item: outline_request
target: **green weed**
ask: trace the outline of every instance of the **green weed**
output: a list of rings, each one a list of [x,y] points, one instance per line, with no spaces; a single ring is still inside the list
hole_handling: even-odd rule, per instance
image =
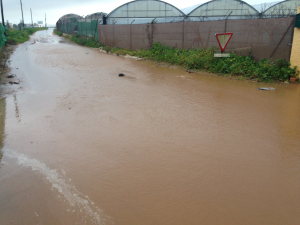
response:
[[[296,76],[300,73],[296,71],[296,67],[291,68],[289,60],[282,59],[272,62],[266,59],[264,59],[258,62],[253,59],[251,55],[247,56],[239,56],[234,53],[231,53],[231,57],[227,58],[215,58],[214,53],[217,48],[213,47],[207,49],[203,48],[197,49],[192,48],[188,50],[182,49],[178,49],[174,47],[165,46],[158,42],[154,43],[150,49],[132,50],[124,49],[117,47],[113,48],[109,46],[104,46],[98,43],[95,39],[82,37],[78,35],[74,35],[67,38],[78,44],[95,48],[102,47],[105,51],[121,55],[126,55],[135,56],[146,59],[177,65],[190,70],[202,70],[227,76],[236,76],[243,79],[249,79],[264,82],[269,82],[286,81],[292,76]]]
[[[152,48],[145,50],[144,49],[138,50],[129,50],[118,48],[111,48],[109,52],[124,55],[129,55],[156,61],[170,63],[168,64],[179,65],[185,69],[202,70],[227,76],[238,76],[241,78],[254,80],[262,82],[269,82],[286,81],[292,76],[296,76],[300,73],[296,71],[296,67],[291,68],[289,60],[282,59],[272,62],[266,59],[257,62],[250,56],[239,56],[234,53],[231,53],[231,57],[227,58],[215,58],[214,53],[216,49],[214,47],[206,49],[205,48],[195,49],[194,48],[187,50],[163,45],[157,42],[153,44]]]
[[[56,29],[53,30],[53,31],[56,35],[63,36],[63,33],[59,31]]]
[[[14,44],[23,43],[29,40],[29,35],[31,35],[37,31],[42,30],[49,29],[47,28],[24,28],[24,30],[10,29],[6,29],[7,41],[8,44]]]
[[[87,37],[89,38],[83,37],[81,36],[77,34],[78,35],[74,35],[70,36],[71,35],[64,36],[68,39],[80,45],[89,47],[96,48],[103,47],[103,45],[98,42],[95,38]]]

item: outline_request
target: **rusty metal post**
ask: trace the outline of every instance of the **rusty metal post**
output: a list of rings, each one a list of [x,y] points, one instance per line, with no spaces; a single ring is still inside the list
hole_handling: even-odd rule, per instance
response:
[[[115,35],[114,32],[114,25],[115,25],[117,21],[116,20],[113,24],[113,46],[111,47],[114,47],[114,43],[115,41],[114,38],[115,40],[114,35]]]
[[[227,19],[231,14],[233,11],[232,11],[226,16],[225,21],[225,32],[224,33],[228,32],[227,31]]]
[[[184,24],[185,20],[185,18],[188,16],[185,16],[182,22],[183,23],[182,34],[182,49],[184,49],[185,33],[185,22]]]
[[[132,24],[135,20],[133,20],[130,25],[130,50],[132,50],[132,32],[131,28]]]

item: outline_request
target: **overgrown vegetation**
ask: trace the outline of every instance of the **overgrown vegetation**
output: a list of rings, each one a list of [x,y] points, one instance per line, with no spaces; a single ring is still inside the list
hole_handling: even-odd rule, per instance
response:
[[[240,76],[249,79],[264,82],[287,81],[291,76],[295,76],[299,73],[295,71],[297,67],[291,68],[289,60],[281,59],[274,62],[264,59],[258,62],[257,62],[250,56],[239,56],[231,52],[231,57],[227,58],[215,58],[214,53],[216,49],[212,47],[207,49],[202,48],[198,49],[191,49],[187,50],[181,49],[177,49],[173,47],[165,46],[158,42],[153,44],[152,48],[145,50],[144,49],[135,51],[116,48],[111,48],[107,46],[103,49],[114,53],[124,55],[128,54],[128,55],[140,57],[146,59],[169,63],[175,65],[179,65],[186,69],[193,70],[203,70],[219,74],[225,75]]]
[[[63,33],[59,31],[56,29],[53,30],[53,31],[56,35],[63,36]]]
[[[94,38],[89,37],[85,38],[87,37],[81,37],[80,35],[76,35],[68,36],[68,35],[65,37],[72,41],[80,45],[86,46],[89,47],[96,48],[103,47],[103,45],[98,43],[98,41]]]
[[[290,66],[290,62],[285,59],[281,59],[274,62],[266,59],[257,62],[250,56],[239,56],[234,53],[231,53],[231,57],[227,58],[215,58],[213,53],[217,50],[214,47],[206,49],[202,48],[198,49],[193,48],[188,50],[182,49],[175,49],[177,48],[163,45],[157,42],[148,50],[143,49],[139,50],[132,50],[117,48],[119,47],[113,48],[99,44],[96,39],[81,37],[78,35],[66,36],[66,38],[78,44],[85,46],[96,48],[102,47],[105,51],[121,55],[128,55],[170,64],[177,65],[189,70],[202,70],[226,76],[234,76],[242,78],[249,79],[261,82],[268,82],[287,81],[292,76],[296,76],[300,73],[296,71],[296,67],[292,68]]]
[[[24,30],[10,29],[6,29],[7,41],[8,44],[14,44],[23,43],[29,40],[29,36],[37,31],[49,29],[44,27],[42,28],[24,28]]]
[[[80,45],[89,47],[96,48],[103,47],[103,45],[98,43],[98,41],[94,38],[88,37],[84,37],[77,34],[78,35],[67,35],[64,37]],[[60,36],[63,36],[63,33],[55,29],[54,28],[54,33]]]

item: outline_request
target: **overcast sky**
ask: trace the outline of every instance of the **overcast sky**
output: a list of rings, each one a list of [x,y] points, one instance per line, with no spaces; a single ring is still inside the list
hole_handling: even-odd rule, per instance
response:
[[[69,13],[74,13],[80,15],[86,15],[91,14],[97,12],[103,12],[108,13],[123,4],[131,1],[125,0],[22,0],[23,5],[24,21],[26,23],[31,23],[30,8],[32,9],[33,21],[35,22],[39,20],[45,21],[45,12],[47,15],[47,24],[56,24],[56,21],[62,16]],[[4,14],[5,20],[9,20],[10,23],[19,23],[22,17],[21,13],[20,0],[2,0],[3,2]],[[206,2],[210,0],[167,0],[165,1],[175,6],[180,9],[199,4]],[[245,0],[250,5],[277,1],[275,0]]]

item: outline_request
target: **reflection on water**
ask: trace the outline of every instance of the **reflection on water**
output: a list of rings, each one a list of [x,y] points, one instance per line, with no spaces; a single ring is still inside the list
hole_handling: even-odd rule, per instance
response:
[[[14,94],[14,99],[15,111],[15,115],[18,122],[21,122],[21,116],[20,118],[18,103],[16,94]]]
[[[75,210],[84,214],[81,218],[88,219],[85,217],[89,216],[93,224],[101,224],[100,214],[101,212],[87,196],[85,196],[81,193],[65,179],[56,171],[51,169],[44,164],[35,159],[28,158],[25,154],[19,154],[12,150],[4,148],[4,155],[9,158],[16,159],[19,165],[30,168],[34,171],[36,171],[43,175],[49,182],[52,186],[52,189],[56,189],[70,206],[74,208],[73,210]],[[86,219],[82,222],[86,223]],[[79,217],[79,215],[76,216]]]
[[[0,100],[0,150],[1,148],[0,153],[0,161],[1,161],[3,154],[2,149],[4,140],[5,126],[5,120],[6,104],[6,100],[7,99],[3,98],[1,99]]]

